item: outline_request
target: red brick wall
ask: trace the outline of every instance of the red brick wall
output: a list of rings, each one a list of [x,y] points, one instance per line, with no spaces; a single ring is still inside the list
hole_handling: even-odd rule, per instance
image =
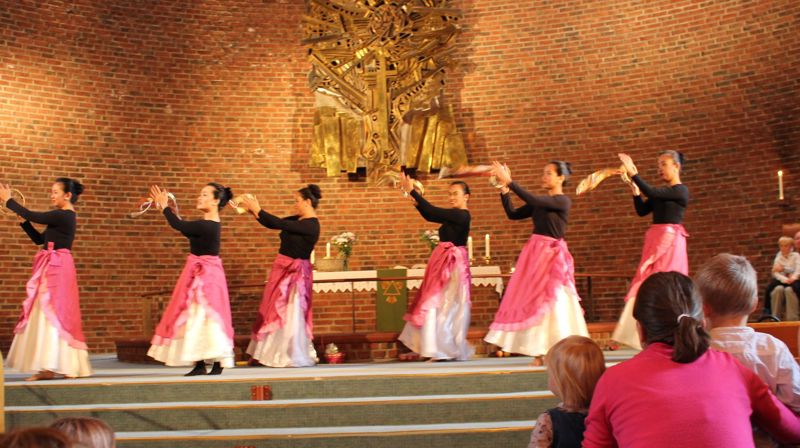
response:
[[[193,217],[192,203],[202,184],[213,179],[229,184],[235,191],[256,193],[265,207],[281,215],[290,211],[291,192],[307,182],[319,183],[325,196],[319,209],[324,239],[347,229],[359,237],[351,263],[353,269],[420,263],[428,253],[418,234],[430,228],[394,190],[323,177],[323,171],[306,167],[313,102],[306,86],[307,61],[300,43],[303,1],[205,1],[201,2],[49,1],[17,0],[0,8],[0,178],[25,191],[31,208],[46,209],[49,184],[58,175],[76,176],[88,187],[78,206],[80,228],[74,251],[78,266],[85,326],[92,351],[110,351],[115,338],[137,336],[142,330],[142,292],[172,288],[188,245],[155,214],[134,220],[125,217],[154,181],[177,193],[186,216]],[[466,11],[459,40],[460,68],[451,79],[449,92],[472,162],[507,161],[518,181],[536,191],[542,164],[555,157],[573,162],[576,180],[598,168],[615,165],[615,152],[631,152],[646,179],[655,180],[655,156],[663,147],[684,150],[689,160],[683,177],[694,198],[686,217],[692,266],[723,249],[749,256],[765,280],[782,222],[799,221],[796,198],[800,195],[800,85],[799,3],[790,1],[706,2],[679,0],[645,2],[526,2],[462,0],[454,3]],[[587,197],[575,199],[567,237],[579,272],[634,272],[648,220],[635,217],[625,188],[614,181]],[[277,235],[229,211],[224,216],[223,256],[231,286],[262,280],[278,246]],[[1,218],[0,297],[0,334],[10,338],[35,249],[10,218]],[[530,224],[506,221],[494,190],[484,180],[473,180],[472,213],[477,252],[484,233],[492,233],[495,260],[507,271],[530,231]],[[598,317],[611,320],[617,313],[625,282],[618,280],[595,284]],[[444,204],[445,181],[426,180],[429,199]],[[247,320],[257,299],[233,301],[237,322]],[[787,201],[777,202],[776,171],[784,168]],[[331,308],[339,297],[317,298],[320,308]]]

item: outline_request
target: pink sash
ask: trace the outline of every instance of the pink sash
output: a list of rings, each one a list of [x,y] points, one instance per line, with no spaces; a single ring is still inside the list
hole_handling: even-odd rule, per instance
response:
[[[206,307],[205,312],[220,325],[232,342],[234,337],[227,284],[223,266],[220,257],[207,255],[201,256],[190,254],[173,292],[172,297],[162,317],[151,341],[153,345],[168,345],[187,321],[190,303],[197,297],[196,291],[201,290],[205,301],[200,304]]]
[[[635,297],[642,282],[654,273],[675,271],[688,276],[688,263],[686,238],[689,236],[682,224],[653,224],[647,229],[641,260],[628,292],[625,298],[626,302]]]
[[[444,299],[441,293],[449,282],[453,273],[457,270],[461,270],[460,281],[466,284],[468,293],[466,300],[467,306],[470,306],[469,287],[471,283],[471,275],[466,248],[454,246],[450,241],[437,244],[429,259],[421,286],[416,295],[410,311],[404,316],[404,320],[418,327],[422,327],[428,310],[440,308]]]
[[[313,329],[311,308],[312,300],[312,273],[310,261],[303,259],[296,259],[279,254],[273,264],[268,281],[264,291],[259,309],[259,314],[253,326],[252,338],[261,341],[269,334],[284,326],[287,314],[287,308],[291,291],[295,288],[305,320],[306,331],[309,338],[313,339]]]
[[[53,250],[53,243],[49,242],[47,249],[40,250],[35,257],[33,265],[33,274],[26,286],[27,297],[22,306],[22,311],[14,331],[18,333],[22,332],[28,323],[39,289],[42,275],[46,275],[47,287],[46,294],[40,294],[41,301],[40,306],[50,323],[57,328],[60,338],[64,339],[72,348],[87,350],[82,328],[77,277],[73,258],[69,249]]]
[[[538,325],[547,313],[551,311],[557,298],[558,288],[567,288],[578,298],[578,294],[575,286],[573,259],[564,240],[536,234],[532,234],[519,256],[512,276],[490,329],[504,331],[519,331]]]

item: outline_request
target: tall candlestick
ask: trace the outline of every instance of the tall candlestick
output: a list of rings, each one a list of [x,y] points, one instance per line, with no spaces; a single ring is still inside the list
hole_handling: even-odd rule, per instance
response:
[[[310,263],[313,265],[315,262],[315,250],[312,250],[311,254],[310,255]]]
[[[485,257],[488,258],[490,257],[490,236],[491,235],[487,234],[485,236]]]
[[[326,245],[326,258],[330,258],[331,250],[331,244],[328,242]]]
[[[471,261],[473,258],[473,240],[471,236],[469,236],[467,241],[468,251],[468,256]]]
[[[784,200],[783,179],[783,172],[784,171],[780,170],[777,172],[778,176],[778,184],[779,200]]]

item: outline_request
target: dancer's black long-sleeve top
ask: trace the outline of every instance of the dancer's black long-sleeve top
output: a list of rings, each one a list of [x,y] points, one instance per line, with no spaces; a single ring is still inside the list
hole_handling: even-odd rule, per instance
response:
[[[5,206],[26,220],[21,226],[26,233],[35,244],[47,246],[51,241],[54,245],[54,249],[70,249],[74,240],[77,224],[77,217],[75,212],[71,210],[53,210],[45,212],[34,212],[27,209],[18,203],[13,199],[9,199]],[[34,228],[31,222],[48,225],[43,234]]]
[[[567,195],[537,196],[530,193],[515,182],[511,182],[507,187],[526,203],[517,209],[512,206],[510,193],[501,194],[503,206],[508,218],[514,220],[520,220],[532,217],[533,225],[532,233],[559,239],[564,238],[567,226],[569,210],[571,206],[571,200]]]
[[[679,184],[669,187],[652,187],[643,180],[637,174],[631,178],[642,192],[647,196],[647,201],[640,196],[634,196],[633,198],[636,211],[639,216],[645,216],[651,212],[653,215],[653,224],[681,224],[683,220],[683,216],[689,200],[689,192],[687,187],[683,184]]]
[[[258,222],[268,228],[281,230],[280,235],[280,239],[281,243],[279,253],[288,257],[298,259],[309,259],[312,252],[319,238],[320,232],[320,224],[317,218],[311,218],[301,219],[296,215],[280,218],[261,210],[258,215]]]
[[[215,221],[207,220],[184,221],[177,217],[170,208],[165,208],[163,213],[171,227],[181,232],[190,241],[190,250],[191,254],[199,256],[209,255],[210,256],[218,256],[220,251],[221,229],[221,223]]]
[[[433,206],[415,190],[410,193],[417,203],[416,207],[422,217],[428,221],[442,224],[438,230],[440,242],[450,242],[457,246],[465,246],[469,235],[471,216],[468,210],[453,208],[441,208]]]

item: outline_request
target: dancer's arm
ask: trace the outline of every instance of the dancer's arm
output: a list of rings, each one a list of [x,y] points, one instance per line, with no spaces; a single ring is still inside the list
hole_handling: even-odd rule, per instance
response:
[[[205,228],[204,221],[184,221],[175,215],[171,208],[167,207],[162,211],[169,224],[172,228],[179,231],[186,236],[199,236],[205,234]]]
[[[416,207],[422,217],[428,221],[439,223],[450,222],[458,224],[462,224],[469,221],[469,213],[463,210],[452,208],[442,208],[434,206],[424,199],[416,190],[412,190],[410,194],[416,202]]]
[[[529,205],[534,208],[544,208],[556,211],[568,211],[570,207],[570,203],[568,199],[565,195],[545,196],[538,196],[530,193],[515,182],[508,183],[508,188]]]
[[[511,194],[510,196],[510,191],[501,192],[501,199],[504,210],[508,218],[514,220],[519,220],[529,218],[532,216],[533,208],[527,203],[522,206],[518,208],[515,208],[512,203]]]
[[[27,221],[35,222],[39,224],[52,225],[56,226],[61,224],[65,224],[66,217],[62,210],[53,210],[45,212],[37,212],[31,211],[18,203],[12,198],[6,202],[6,207],[14,212]]]
[[[688,189],[682,183],[672,187],[653,187],[648,184],[637,174],[631,177],[633,181],[648,198],[655,198],[674,201],[678,202],[684,206],[688,204]]]
[[[267,212],[262,209],[258,212],[257,219],[258,222],[265,227],[273,229],[285,230],[292,233],[304,235],[313,235],[318,234],[319,230],[318,223],[314,220],[310,219],[298,220],[280,218]]]
[[[44,244],[44,238],[43,234],[33,227],[30,221],[24,221],[20,225],[29,237],[36,245],[40,245]]]

